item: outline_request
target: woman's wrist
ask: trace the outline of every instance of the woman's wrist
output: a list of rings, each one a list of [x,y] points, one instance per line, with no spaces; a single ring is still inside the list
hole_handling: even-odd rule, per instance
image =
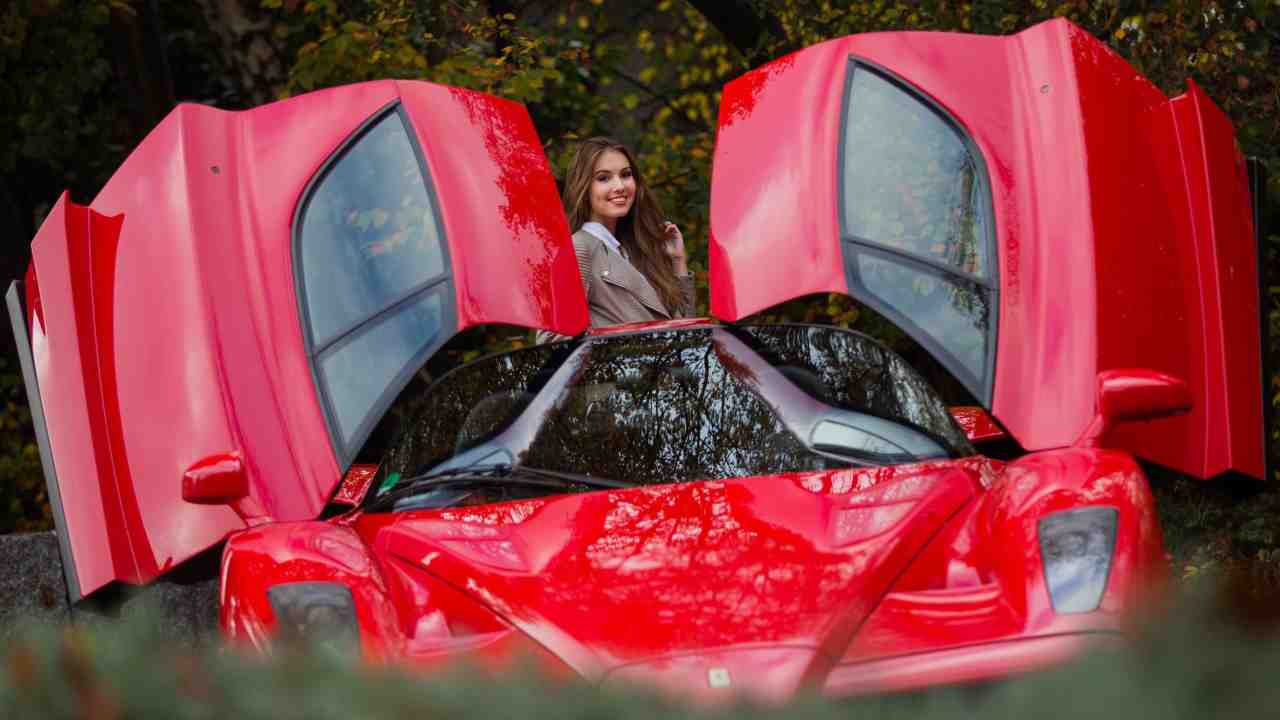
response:
[[[687,267],[687,263],[682,259],[672,259],[672,265],[675,276],[682,277],[690,275]]]

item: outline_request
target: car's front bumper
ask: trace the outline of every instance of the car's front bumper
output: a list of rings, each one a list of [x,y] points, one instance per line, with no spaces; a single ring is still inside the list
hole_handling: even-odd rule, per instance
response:
[[[1007,639],[840,664],[833,669],[823,687],[823,694],[835,697],[882,692],[906,691],[929,687],[965,684],[1006,677],[1053,666],[1068,660],[1093,647],[1114,645],[1122,642],[1123,635],[1115,631],[1083,631]]]

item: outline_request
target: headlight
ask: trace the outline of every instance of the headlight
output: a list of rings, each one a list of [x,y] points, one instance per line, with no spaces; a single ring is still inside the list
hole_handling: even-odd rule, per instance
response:
[[[1059,613],[1076,613],[1094,611],[1098,606],[1106,586],[1115,543],[1118,511],[1110,507],[1090,507],[1059,512],[1039,519],[1038,532],[1045,575],[1054,610]]]
[[[349,588],[341,584],[325,582],[297,582],[272,586],[268,591],[269,600],[277,619],[279,637],[282,641],[324,646],[353,653],[358,647],[359,634],[352,594]]]

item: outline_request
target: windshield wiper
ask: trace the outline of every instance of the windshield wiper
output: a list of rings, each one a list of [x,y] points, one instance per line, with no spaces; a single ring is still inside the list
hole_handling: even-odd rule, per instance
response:
[[[375,498],[368,509],[375,511],[397,500],[428,488],[452,484],[471,484],[484,483],[544,487],[554,489],[567,489],[583,485],[590,487],[613,489],[634,487],[631,483],[581,474],[557,471],[517,464],[497,463],[482,463],[429,472],[402,480],[386,495]]]

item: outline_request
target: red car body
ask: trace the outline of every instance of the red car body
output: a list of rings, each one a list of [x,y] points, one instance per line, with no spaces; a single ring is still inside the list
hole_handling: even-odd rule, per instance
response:
[[[304,580],[348,587],[366,656],[431,664],[461,656],[501,665],[525,653],[595,681],[642,681],[715,696],[739,688],[777,700],[808,686],[837,694],[976,680],[1040,666],[1123,629],[1124,616],[1158,593],[1166,571],[1159,525],[1138,456],[1205,478],[1229,471],[1263,475],[1258,267],[1247,185],[1228,121],[1197,87],[1170,101],[1102,44],[1063,20],[1005,37],[893,32],[834,40],[777,60],[729,84],[724,91],[711,192],[711,313],[725,323],[810,292],[847,292],[887,314],[928,347],[947,341],[860,284],[850,258],[875,244],[843,233],[841,161],[851,73],[867,71],[918,99],[970,146],[989,194],[990,263],[960,272],[990,304],[985,350],[962,379],[990,413],[962,414],[971,439],[1009,434],[1027,453],[1007,463],[979,456],[896,466],[723,479],[540,498],[483,507],[318,518],[328,502],[356,506],[369,490],[373,470],[350,463],[362,435],[332,419],[340,394],[325,385],[320,332],[310,323],[297,237],[308,203],[347,147],[383,118],[401,117],[428,178],[447,262],[425,291],[440,296],[442,324],[430,350],[472,325],[501,322],[576,336],[587,328],[586,304],[554,181],[527,113],[515,103],[419,82],[384,81],[326,90],[239,113],[182,105],[146,138],[88,208],[61,198],[35,238],[25,285],[8,293],[73,601],[113,583],[145,583],[223,541],[221,623],[228,637],[267,647],[279,626],[267,590]],[[1114,542],[1104,593],[1088,612],[1057,612],[1046,584],[1039,527],[1048,515],[1085,508],[1115,509]],[[905,254],[901,262],[941,267],[937,261]]]

